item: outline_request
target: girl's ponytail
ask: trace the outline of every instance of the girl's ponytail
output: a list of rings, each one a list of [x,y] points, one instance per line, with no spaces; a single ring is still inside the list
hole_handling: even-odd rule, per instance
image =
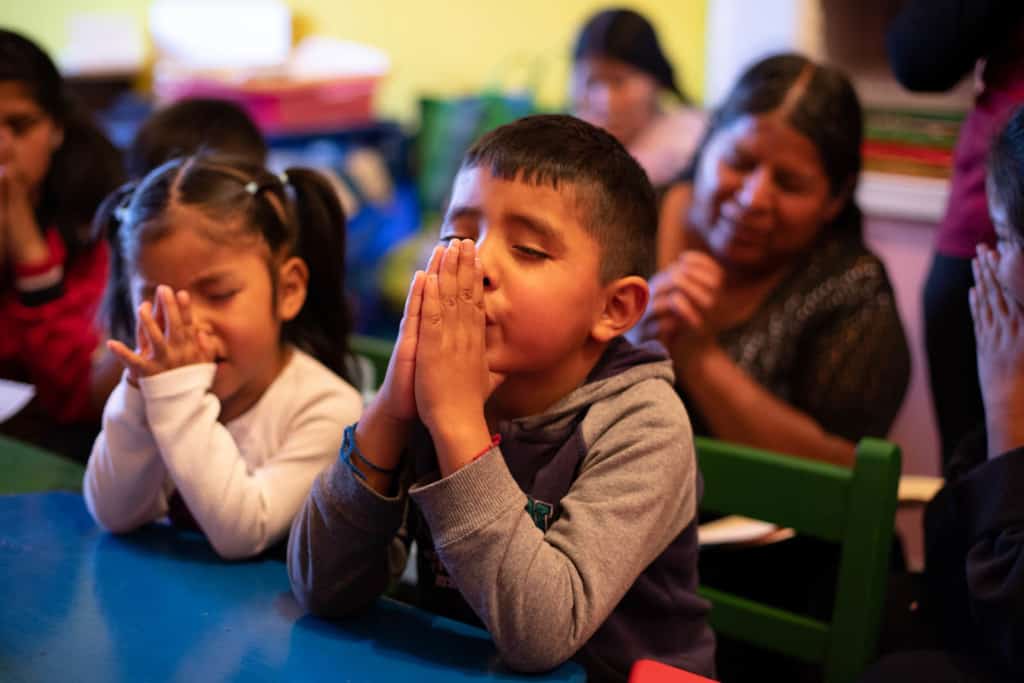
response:
[[[121,242],[120,226],[124,220],[128,205],[134,193],[136,183],[126,183],[115,190],[102,201],[94,216],[92,228],[92,238],[97,241],[106,239],[110,247],[110,256],[108,280],[99,312],[101,329],[105,329],[111,338],[121,341],[130,346],[134,346],[135,336],[135,317],[131,299],[130,286],[130,276]]]
[[[305,303],[297,317],[284,325],[283,333],[286,340],[307,352],[349,383],[356,385],[349,359],[348,338],[352,330],[351,310],[345,287],[346,233],[346,217],[334,189],[322,175],[310,169],[290,168],[286,172],[288,184],[294,192],[294,208],[299,230],[294,254],[303,259],[309,268],[309,279]]]

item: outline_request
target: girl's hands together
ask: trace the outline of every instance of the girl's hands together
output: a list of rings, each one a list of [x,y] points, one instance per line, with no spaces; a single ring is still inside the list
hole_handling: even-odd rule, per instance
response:
[[[108,341],[108,347],[129,372],[129,382],[136,384],[140,377],[147,377],[188,365],[215,361],[217,356],[216,346],[210,334],[193,323],[189,294],[184,291],[175,292],[167,285],[159,285],[156,290],[153,304],[147,301],[140,305],[137,313],[136,336],[136,349],[132,350],[119,341]]]

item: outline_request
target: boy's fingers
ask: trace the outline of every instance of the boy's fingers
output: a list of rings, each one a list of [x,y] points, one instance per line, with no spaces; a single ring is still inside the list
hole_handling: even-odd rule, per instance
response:
[[[458,288],[458,271],[460,263],[461,240],[452,240],[445,251],[438,275],[438,283],[442,312],[446,315],[453,312],[457,304]]]
[[[462,240],[459,249],[459,261],[457,275],[458,296],[461,303],[475,304],[475,300],[477,273],[475,247],[471,240]]]
[[[506,376],[505,374],[489,371],[489,379],[488,398],[505,380]]]
[[[978,260],[980,274],[985,283],[985,292],[991,312],[993,316],[997,314],[1004,317],[1008,312],[1008,307],[1004,296],[1002,287],[997,279],[992,259],[986,253],[982,258]]]
[[[417,270],[414,274],[406,300],[403,312],[403,320],[411,318],[415,318],[419,316],[422,302],[423,291],[423,287],[426,277],[426,273],[421,270]]]
[[[975,281],[975,286],[971,289],[976,293],[974,294],[976,315],[975,324],[984,327],[991,325],[992,319],[992,312],[989,297],[989,284],[982,267],[977,259],[972,260],[972,269]]]
[[[413,281],[409,288],[409,294],[406,298],[406,306],[401,314],[401,320],[398,324],[398,340],[395,347],[394,357],[402,356],[407,359],[413,356],[407,354],[416,352],[417,337],[420,331],[420,316],[423,303],[423,286],[427,279],[427,274],[422,270],[417,270],[413,277]]]
[[[482,302],[482,279],[478,271],[474,243],[469,240],[462,240],[459,246],[458,268],[456,286],[457,290],[455,315],[458,315],[454,325],[458,335],[458,349],[465,349],[474,355],[483,353],[483,342],[484,320],[481,306]],[[478,287],[480,292],[478,301]]]
[[[439,272],[440,265],[446,249],[445,245],[438,244],[440,245],[435,246],[432,252],[425,271],[427,274]]]
[[[472,300],[480,315],[484,315],[485,311],[484,298],[484,287],[483,283],[484,277],[482,262],[476,254],[474,248],[473,265],[473,287]]]
[[[983,314],[981,308],[980,298],[976,287],[971,287],[968,292],[968,302],[976,338],[980,341],[981,333],[983,326],[982,320]]]
[[[425,332],[430,333],[440,330],[442,322],[442,308],[439,290],[439,276],[434,273],[429,273],[424,284],[420,326],[420,339],[423,340]]]

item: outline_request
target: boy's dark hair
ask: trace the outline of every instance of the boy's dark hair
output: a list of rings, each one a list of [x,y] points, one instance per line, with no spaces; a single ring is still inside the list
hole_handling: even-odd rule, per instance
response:
[[[111,235],[112,247],[110,273],[102,310],[112,337],[133,344],[135,332],[135,316],[129,289],[132,270],[142,246],[158,241],[175,228],[165,218],[171,206],[186,206],[200,211],[218,226],[215,230],[202,232],[204,237],[227,245],[255,239],[267,242],[271,256],[299,256],[310,268],[306,299],[298,316],[282,325],[282,339],[310,354],[339,376],[353,382],[349,366],[348,339],[352,326],[344,279],[346,221],[344,212],[330,183],[314,170],[290,167],[283,176],[276,175],[249,160],[207,154],[172,160],[154,170],[138,183],[128,183],[109,197],[97,212],[95,229]],[[269,269],[276,298],[276,269]]]
[[[1014,110],[1006,123],[993,140],[989,156],[988,169],[990,187],[989,191],[1005,208],[1007,220],[1017,235],[1024,239],[1024,106],[1020,106]]]
[[[863,115],[859,99],[851,83],[841,71],[829,66],[818,64],[799,54],[779,54],[756,62],[741,75],[722,103],[714,112],[691,163],[681,176],[683,180],[693,180],[705,148],[714,135],[741,117],[772,113],[787,104],[787,123],[812,142],[819,156],[833,196],[849,191],[849,200],[831,224],[837,228],[860,233],[862,217],[854,196],[855,186],[861,170],[862,156]],[[786,102],[793,88],[808,69],[810,76],[803,91],[793,103]]]
[[[601,250],[601,278],[604,283],[630,274],[648,278],[654,271],[657,222],[657,211],[654,191],[643,169],[615,138],[600,128],[568,115],[536,115],[525,117],[487,133],[468,150],[462,162],[462,168],[485,168],[495,177],[551,187],[569,186],[575,190],[582,210],[581,223],[597,242]]]
[[[97,207],[105,197],[124,180],[121,154],[97,126],[84,108],[70,96],[58,71],[49,56],[31,40],[13,31],[0,29],[0,82],[17,82],[23,86],[27,94],[63,131],[63,142],[51,157],[49,168],[43,181],[36,211],[36,220],[41,228],[55,226],[60,234],[71,260],[94,239],[88,229]]]
[[[267,145],[259,129],[245,111],[232,102],[215,99],[194,98],[180,101],[160,109],[149,116],[137,132],[127,152],[127,168],[130,178],[141,178],[158,166],[172,159],[205,151],[235,157],[248,159],[260,165],[265,165],[268,152]]]

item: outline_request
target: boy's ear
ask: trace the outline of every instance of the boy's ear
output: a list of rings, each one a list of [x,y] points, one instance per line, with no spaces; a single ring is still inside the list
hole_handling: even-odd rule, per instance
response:
[[[649,299],[649,289],[647,281],[641,277],[633,275],[616,279],[605,286],[604,307],[591,329],[591,335],[597,342],[606,343],[623,334],[635,325],[643,315]]]
[[[290,257],[281,265],[278,272],[277,295],[277,311],[279,319],[283,321],[290,321],[298,315],[305,301],[309,277],[309,271],[308,266],[303,259],[296,257]]]

